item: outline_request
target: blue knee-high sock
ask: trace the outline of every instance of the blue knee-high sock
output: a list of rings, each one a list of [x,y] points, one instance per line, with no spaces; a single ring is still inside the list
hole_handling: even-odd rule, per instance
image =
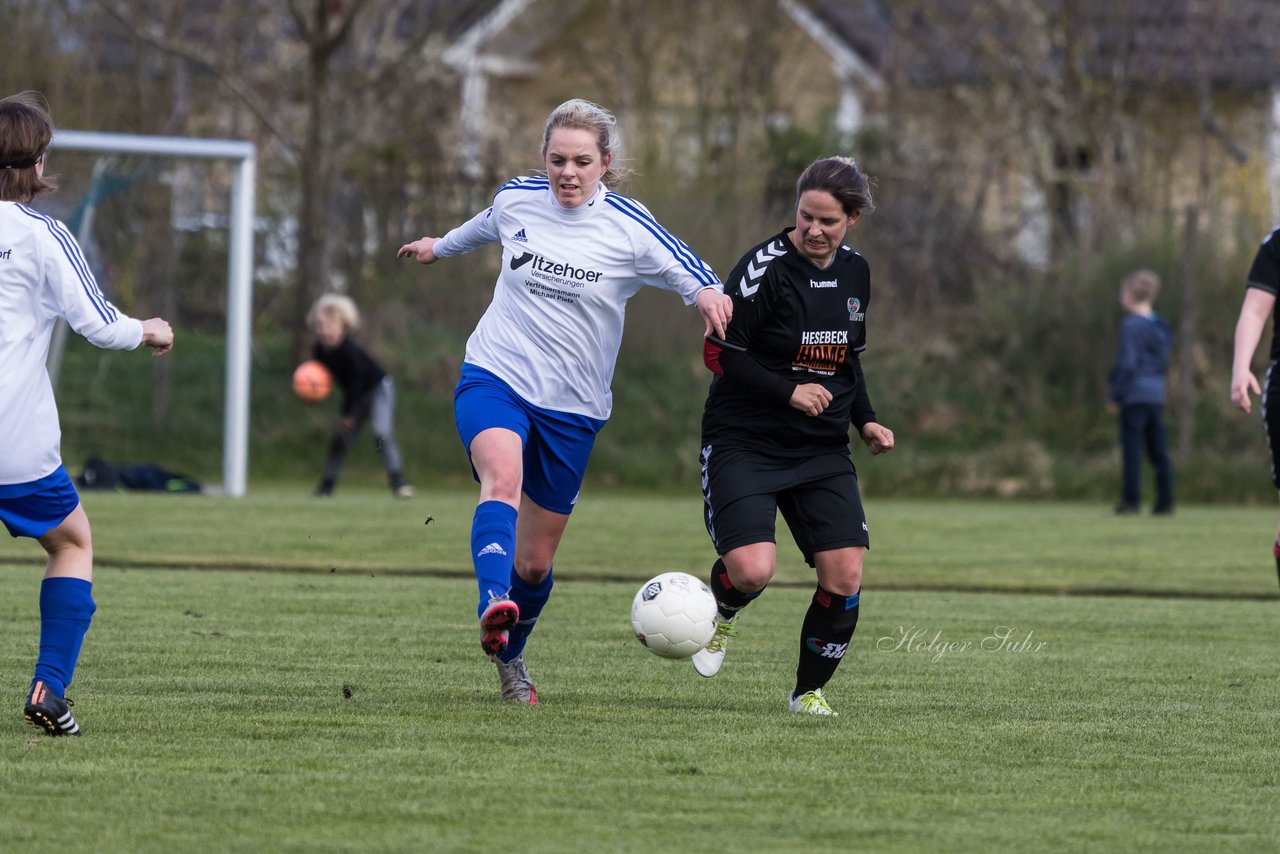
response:
[[[65,696],[66,690],[71,683],[82,645],[96,607],[91,595],[91,583],[81,579],[65,577],[54,577],[43,579],[40,596],[41,628],[39,652],[32,683],[42,681],[59,696]]]
[[[514,559],[517,513],[516,509],[505,503],[491,500],[480,503],[474,512],[471,539],[473,563],[479,591],[478,615],[482,613],[491,598],[506,595],[510,584]]]
[[[504,662],[510,662],[522,653],[529,635],[532,631],[540,614],[549,598],[553,584],[553,576],[550,569],[544,579],[535,585],[523,580],[514,570],[511,575],[510,597],[518,605],[520,620],[510,629],[508,647],[501,657]]]

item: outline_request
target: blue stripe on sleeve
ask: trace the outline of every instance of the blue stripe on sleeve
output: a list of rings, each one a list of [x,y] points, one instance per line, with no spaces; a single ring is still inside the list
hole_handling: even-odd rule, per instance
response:
[[[76,268],[85,291],[108,323],[114,322],[118,316],[114,307],[107,299],[97,284],[77,242],[67,229],[57,219],[48,218],[48,227],[62,246],[68,258]]]
[[[63,251],[67,259],[77,274],[85,293],[104,323],[114,323],[118,316],[116,311],[99,289],[75,240],[57,221],[19,203],[18,208],[32,218],[44,223]]]
[[[605,201],[627,216],[638,222],[657,238],[692,276],[706,286],[714,286],[719,284],[719,280],[711,269],[689,247],[659,224],[652,216],[639,207],[635,201],[621,195],[610,192],[606,196]]]
[[[536,191],[548,189],[550,185],[549,180],[545,177],[538,176],[532,177],[528,177],[521,176],[512,179],[502,186],[495,192],[494,197],[506,190],[517,190]]]
[[[110,310],[110,305],[97,287],[96,283],[74,240],[58,221],[23,205],[19,204],[18,208],[32,218],[44,223],[51,234],[61,247],[70,264],[76,272],[90,299],[99,310],[100,315],[105,311]]]

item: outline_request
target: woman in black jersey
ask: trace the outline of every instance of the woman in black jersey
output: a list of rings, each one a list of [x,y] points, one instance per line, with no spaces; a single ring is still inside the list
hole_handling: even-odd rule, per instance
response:
[[[701,457],[705,523],[719,556],[711,571],[710,585],[719,605],[716,631],[707,647],[692,658],[696,671],[707,678],[718,673],[741,610],[762,592],[776,570],[775,517],[780,509],[807,563],[816,569],[818,585],[802,626],[796,684],[788,699],[791,712],[835,716],[822,691],[844,655],[856,627],[863,558],[870,541],[848,441],[851,424],[873,455],[893,449],[893,433],[878,423],[868,395],[858,355],[866,346],[865,324],[870,297],[869,267],[861,255],[840,244],[863,211],[873,209],[869,180],[850,158],[830,157],[813,162],[797,180],[795,225],[746,252],[724,284],[735,305],[724,340],[708,339],[703,358],[714,374],[704,412]]]
[[[1235,331],[1233,361],[1230,393],[1232,402],[1245,413],[1252,412],[1251,394],[1261,394],[1261,414],[1272,458],[1271,474],[1273,483],[1280,491],[1280,371],[1275,370],[1280,357],[1280,314],[1276,311],[1277,295],[1280,290],[1280,227],[1268,234],[1257,251],[1248,275],[1244,299]],[[1252,372],[1252,360],[1268,320],[1272,320],[1273,332],[1267,370],[1262,386]],[[1278,579],[1280,579],[1280,527],[1278,525],[1274,550]]]
[[[314,493],[319,497],[331,496],[347,453],[363,425],[368,421],[393,494],[396,498],[408,498],[414,495],[414,488],[404,482],[402,457],[393,433],[395,394],[393,381],[380,364],[348,335],[359,325],[359,314],[354,302],[346,296],[328,294],[319,298],[309,311],[307,321],[317,336],[311,356],[329,370],[342,393],[340,411],[329,446],[321,481]]]

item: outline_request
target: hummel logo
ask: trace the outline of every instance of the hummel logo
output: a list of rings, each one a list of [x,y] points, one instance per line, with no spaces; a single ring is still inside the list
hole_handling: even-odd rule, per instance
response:
[[[518,242],[522,242],[527,243],[528,239],[524,228],[522,228],[514,234],[511,239]]]
[[[488,555],[495,554],[506,556],[507,554],[503,548],[498,543],[490,543],[479,551],[476,556],[481,557]]]
[[[775,258],[780,257],[786,253],[786,248],[780,239],[757,251],[753,259],[749,261],[746,273],[741,280],[739,286],[740,293],[744,297],[751,297],[759,288],[761,279],[769,263]]]

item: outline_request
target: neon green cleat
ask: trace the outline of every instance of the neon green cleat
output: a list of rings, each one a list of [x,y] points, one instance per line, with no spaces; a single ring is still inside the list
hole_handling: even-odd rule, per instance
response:
[[[797,696],[791,695],[789,699],[789,710],[794,713],[799,713],[820,716],[838,716],[838,712],[833,710],[822,693],[821,689],[816,689]]]
[[[691,660],[696,671],[703,677],[713,677],[718,673],[722,666],[725,654],[725,648],[729,640],[738,635],[737,618],[736,614],[732,619],[725,620],[717,612],[716,619],[716,626],[711,638],[705,647],[694,654]]]

